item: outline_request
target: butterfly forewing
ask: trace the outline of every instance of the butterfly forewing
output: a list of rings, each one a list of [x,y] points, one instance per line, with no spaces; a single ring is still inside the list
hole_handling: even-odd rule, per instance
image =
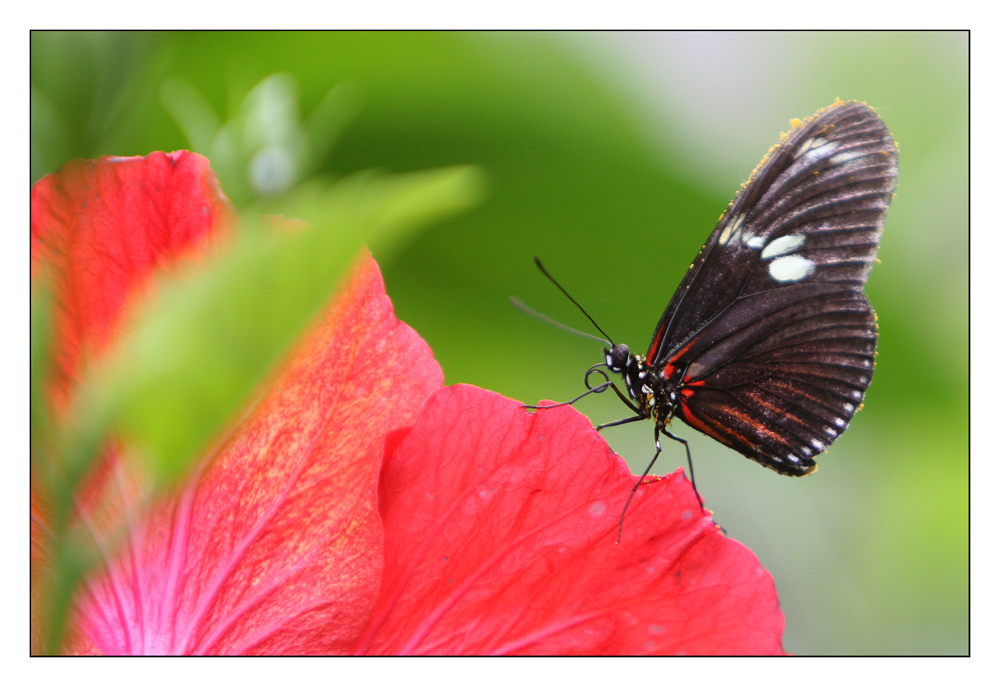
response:
[[[664,377],[681,374],[679,415],[689,424],[759,462],[787,474],[805,474],[814,468],[813,456],[822,451],[846,428],[871,380],[876,338],[875,314],[862,290],[874,261],[883,224],[896,182],[898,157],[894,141],[878,115],[864,104],[838,102],[800,125],[768,154],[728,209],[698,255],[660,321],[647,356],[647,365],[664,370]]]
[[[827,282],[862,288],[875,257],[884,219],[895,185],[898,154],[893,139],[877,114],[864,104],[839,102],[806,121],[772,149],[745,184],[702,248],[660,320],[647,355],[648,364],[662,364],[683,347],[686,339],[742,296],[812,282]]]

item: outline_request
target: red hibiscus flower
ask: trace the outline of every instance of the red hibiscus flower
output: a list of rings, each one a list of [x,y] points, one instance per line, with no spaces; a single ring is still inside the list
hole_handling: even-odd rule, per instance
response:
[[[635,478],[581,414],[568,407],[529,412],[516,402],[470,386],[441,387],[441,372],[426,342],[395,317],[374,260],[364,255],[336,297],[247,411],[180,484],[149,503],[137,499],[126,449],[114,443],[101,463],[101,476],[79,485],[74,516],[86,533],[99,534],[108,520],[125,527],[121,537],[103,541],[106,558],[76,589],[66,653],[144,654],[781,654],[782,617],[771,578],[748,549],[723,535],[700,507],[681,471],[643,484],[629,508],[621,544],[615,544],[619,514]],[[32,196],[32,273],[53,273],[56,311],[50,405],[67,409],[82,364],[112,346],[129,321],[152,275],[204,250],[229,224],[230,213],[203,158],[187,153],[73,164],[37,183]],[[48,567],[44,483],[39,479],[33,511],[33,570],[41,577]],[[41,590],[33,603],[33,632],[45,622]]]

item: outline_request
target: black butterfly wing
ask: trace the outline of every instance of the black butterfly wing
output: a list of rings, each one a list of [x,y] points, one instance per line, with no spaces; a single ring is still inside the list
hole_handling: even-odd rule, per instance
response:
[[[772,149],[737,196],[698,255],[660,321],[647,356],[647,364],[664,370],[664,377],[680,380],[679,415],[689,424],[751,458],[785,474],[806,474],[815,467],[812,457],[823,450],[846,428],[871,380],[876,336],[875,314],[862,290],[875,259],[884,220],[896,184],[898,157],[894,141],[878,115],[863,103],[839,102],[813,116]]]
[[[753,459],[784,474],[801,475],[814,470],[814,456],[823,451],[841,434],[860,405],[873,373],[876,333],[875,315],[865,295],[859,291],[839,289],[834,285],[816,284],[797,289],[785,289],[766,298],[758,296],[740,302],[699,332],[688,349],[695,357],[684,368],[679,411],[683,421]]]

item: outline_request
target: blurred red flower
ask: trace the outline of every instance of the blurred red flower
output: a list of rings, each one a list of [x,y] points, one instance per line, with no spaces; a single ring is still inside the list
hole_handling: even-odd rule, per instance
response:
[[[60,406],[75,383],[85,360],[104,350],[114,340],[138,296],[157,270],[174,269],[188,260],[199,258],[229,232],[233,215],[228,202],[219,189],[207,158],[184,151],[129,158],[102,157],[98,160],[74,160],[39,180],[31,191],[31,267],[33,282],[44,273],[53,280],[55,293],[54,352],[55,366],[50,379],[55,404]]]
[[[364,255],[320,321],[306,335],[254,407],[177,490],[145,509],[135,501],[126,461],[110,448],[102,480],[89,480],[77,500],[79,518],[93,533],[102,531],[102,521],[126,522],[126,534],[103,568],[89,576],[77,595],[67,653],[144,654],[780,654],[783,620],[771,577],[747,548],[723,536],[698,504],[681,471],[642,485],[630,507],[621,544],[616,545],[618,516],[635,478],[584,417],[568,406],[530,413],[516,402],[468,385],[441,388],[442,374],[425,341],[395,317],[375,261]],[[201,251],[229,228],[231,213],[203,157],[184,152],[73,163],[38,183],[32,193],[32,273],[53,272],[58,312],[52,406],[64,406],[84,358],[108,347],[127,322],[152,274]],[[46,569],[45,493],[33,498],[33,574]]]

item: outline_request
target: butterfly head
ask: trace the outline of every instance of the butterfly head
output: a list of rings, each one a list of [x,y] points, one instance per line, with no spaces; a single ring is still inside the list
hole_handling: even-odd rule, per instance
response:
[[[605,362],[610,371],[622,375],[630,397],[634,400],[638,399],[636,392],[638,385],[641,363],[641,359],[631,353],[629,347],[624,344],[617,344],[610,349],[604,348]]]
[[[646,393],[641,389],[646,374],[644,370],[644,362],[642,357],[632,354],[628,346],[624,344],[618,344],[610,349],[604,348],[605,362],[611,372],[621,374],[630,397],[641,404],[642,398]]]

